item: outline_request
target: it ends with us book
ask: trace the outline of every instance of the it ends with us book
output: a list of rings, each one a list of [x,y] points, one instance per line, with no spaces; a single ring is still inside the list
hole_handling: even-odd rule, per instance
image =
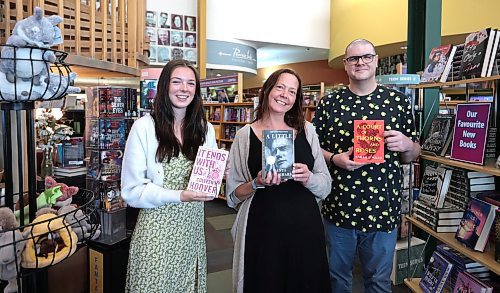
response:
[[[282,180],[288,179],[292,178],[293,165],[295,160],[294,153],[294,134],[293,130],[263,130],[262,137],[262,177],[265,178],[268,172],[276,171]]]
[[[366,163],[382,163],[385,161],[384,156],[384,120],[354,120],[354,142],[353,159],[355,162]]]
[[[200,146],[198,150],[191,174],[187,189],[188,190],[200,192],[214,197],[218,196],[221,186],[229,153],[228,151],[220,149],[214,149]]]

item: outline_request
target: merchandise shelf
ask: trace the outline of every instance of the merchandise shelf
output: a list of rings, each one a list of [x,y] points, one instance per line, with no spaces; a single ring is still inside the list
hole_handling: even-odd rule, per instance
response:
[[[497,263],[494,258],[495,246],[489,243],[485,252],[480,252],[474,251],[467,247],[462,244],[455,239],[455,233],[438,233],[427,226],[418,220],[409,216],[405,216],[411,223],[440,241],[447,244],[450,247],[456,250],[470,258],[482,264],[496,274],[500,274],[500,263]]]
[[[470,79],[453,81],[448,82],[436,83],[421,84],[412,86],[409,87],[411,88],[417,89],[430,88],[434,88],[446,86],[461,85],[461,84],[478,83],[488,81],[496,80],[500,79],[500,75],[496,75],[494,76]]]
[[[419,283],[421,279],[422,278],[413,278],[411,279],[405,279],[404,282],[407,287],[413,292],[418,293],[425,292],[419,287]]]
[[[423,159],[432,161],[444,164],[449,166],[458,167],[465,169],[481,172],[496,176],[500,176],[500,169],[493,166],[485,166],[467,163],[450,159],[444,157],[425,154],[421,154],[421,158]]]

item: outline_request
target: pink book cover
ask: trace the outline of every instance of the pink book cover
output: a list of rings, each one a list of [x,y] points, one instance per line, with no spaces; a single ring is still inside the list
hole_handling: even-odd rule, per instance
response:
[[[354,149],[353,153],[355,162],[368,163],[382,163],[385,161],[384,156],[384,120],[354,120]]]
[[[482,282],[470,274],[469,273],[460,271],[458,274],[458,276],[454,286],[453,293],[460,293],[477,292],[479,293],[484,292],[488,292],[488,286],[487,286]]]
[[[214,197],[218,196],[221,186],[229,153],[228,151],[219,149],[213,149],[201,146],[198,150],[191,174],[187,189],[188,190],[200,192]]]

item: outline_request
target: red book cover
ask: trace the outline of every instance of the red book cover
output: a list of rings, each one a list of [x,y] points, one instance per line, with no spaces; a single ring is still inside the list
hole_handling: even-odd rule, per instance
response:
[[[384,120],[354,120],[354,161],[362,163],[383,163],[384,161]]]

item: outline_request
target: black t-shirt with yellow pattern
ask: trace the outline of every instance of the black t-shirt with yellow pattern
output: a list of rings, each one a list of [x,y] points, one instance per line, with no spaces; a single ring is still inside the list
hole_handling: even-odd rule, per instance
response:
[[[355,229],[365,232],[382,231],[388,232],[393,230],[399,222],[402,190],[402,171],[399,153],[389,151],[385,148],[385,162],[378,164],[369,164],[352,171],[331,167],[330,172],[333,180],[331,194],[323,201],[322,213],[325,218],[340,227]],[[413,141],[417,141],[417,137],[410,103],[406,95],[379,85],[374,92],[365,96],[358,96],[345,87],[339,89],[321,99],[316,111],[313,123],[316,128],[322,148],[335,154],[346,152],[353,146],[353,130],[354,120],[364,119],[377,120],[384,120],[385,130],[398,130]]]

